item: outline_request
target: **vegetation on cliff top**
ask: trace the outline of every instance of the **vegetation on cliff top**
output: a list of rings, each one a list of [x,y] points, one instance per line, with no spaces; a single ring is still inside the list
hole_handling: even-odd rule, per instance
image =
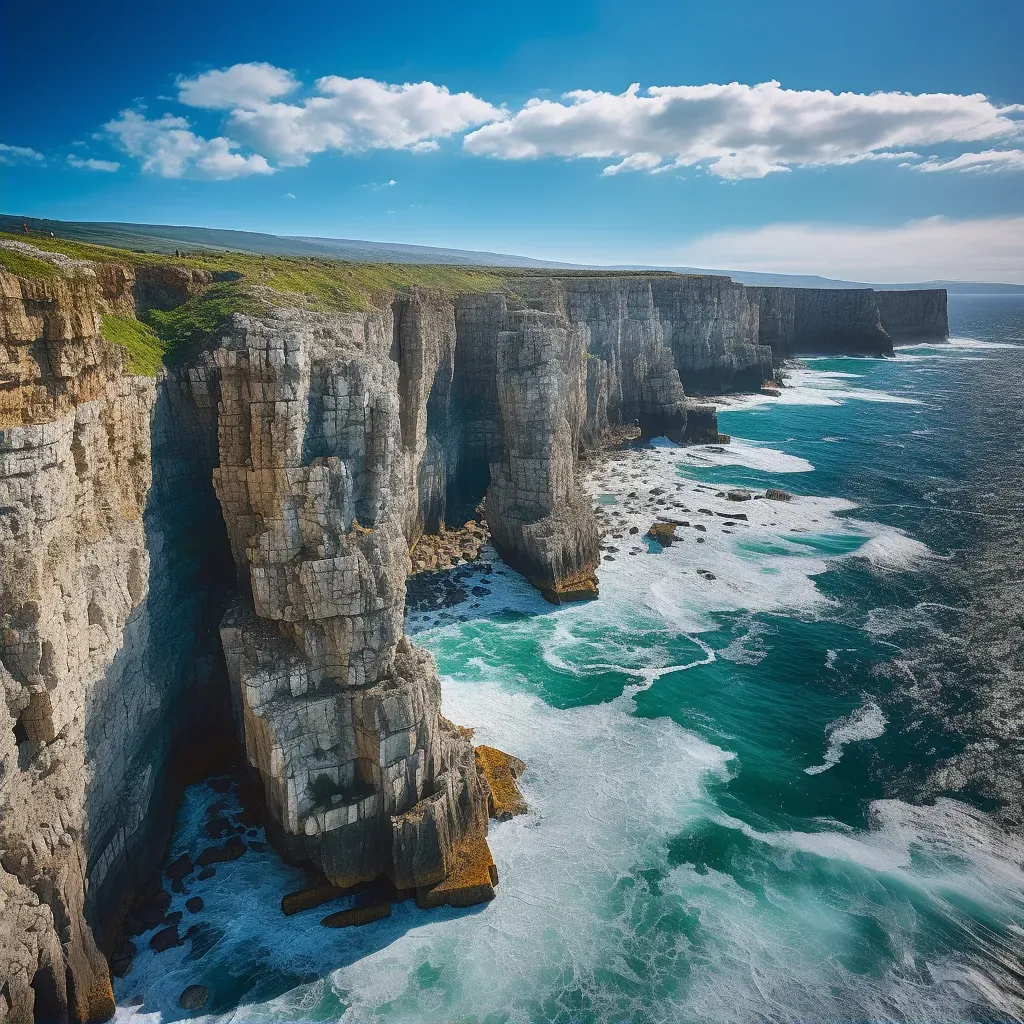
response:
[[[60,271],[51,264],[13,249],[0,248],[0,265],[9,272],[21,277],[52,279],[60,276]]]
[[[241,286],[234,291],[240,297],[269,299],[267,292],[275,292],[308,308],[326,311],[356,311],[368,309],[380,296],[418,286],[449,294],[500,289],[512,272],[505,268],[379,263],[355,263],[324,257],[267,256],[249,253],[222,251],[187,252],[180,256],[113,248],[69,239],[18,235],[0,232],[0,238],[14,239],[77,259],[121,263],[136,267],[146,265],[181,266],[206,270],[221,278],[238,275]]]
[[[165,346],[160,337],[147,325],[133,318],[104,313],[102,320],[102,335],[106,340],[124,347],[128,353],[128,369],[131,373],[148,376],[155,376],[164,358]]]
[[[513,302],[517,300],[511,282],[529,276],[602,276],[602,272],[537,270],[514,267],[475,267],[462,265],[353,262],[321,256],[279,256],[220,250],[184,252],[180,255],[110,247],[73,239],[0,232],[0,238],[24,242],[46,251],[60,253],[73,259],[133,266],[179,266],[210,271],[215,283],[173,310],[148,310],[135,319],[109,315],[102,320],[104,337],[128,348],[132,372],[154,375],[162,362],[186,362],[221,329],[230,315],[237,312],[256,313],[278,302],[324,312],[365,311],[412,287],[421,287],[445,296],[474,292],[505,291]],[[0,248],[0,263],[18,276],[53,279],[62,272],[54,265],[13,250]],[[628,276],[628,272],[608,272],[608,276]]]

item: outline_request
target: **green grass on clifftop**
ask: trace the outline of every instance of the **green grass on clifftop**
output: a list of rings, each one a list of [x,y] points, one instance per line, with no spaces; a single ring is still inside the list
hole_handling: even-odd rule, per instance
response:
[[[447,295],[501,289],[513,272],[503,268],[383,263],[355,263],[323,257],[266,256],[248,253],[221,251],[188,252],[179,256],[107,247],[69,239],[31,236],[26,237],[0,232],[0,238],[14,239],[77,259],[122,263],[137,267],[145,265],[186,266],[210,271],[217,277],[238,277],[240,285],[233,293],[239,297],[260,295],[274,302],[268,291],[280,294],[281,301],[323,311],[358,311],[367,309],[388,295],[419,285]]]
[[[102,318],[102,335],[107,341],[123,346],[128,352],[128,368],[131,373],[152,377],[156,375],[163,360],[165,347],[161,340],[153,330],[145,324],[133,318],[104,314]]]
[[[35,257],[24,254],[16,250],[0,247],[0,266],[17,276],[31,278],[53,279],[60,276],[60,271],[53,265]]]
[[[114,316],[104,317],[104,335],[129,349],[132,372],[154,375],[161,361],[170,363],[187,361],[213,340],[233,312],[257,313],[271,305],[294,306],[324,312],[356,312],[387,304],[398,294],[417,286],[446,297],[475,292],[503,291],[514,301],[513,281],[530,276],[606,276],[599,271],[558,271],[503,267],[477,267],[462,265],[354,262],[322,256],[277,256],[223,250],[187,251],[179,255],[111,247],[67,238],[0,232],[0,239],[14,240],[75,259],[104,263],[115,262],[138,268],[149,266],[181,266],[210,271],[215,281],[202,293],[173,310],[143,312],[138,321]],[[50,278],[60,276],[61,270],[43,261],[9,249],[0,249],[0,263],[21,277]],[[629,272],[608,272],[608,276],[631,276]]]
[[[166,362],[178,363],[187,361],[224,327],[230,316],[235,313],[257,313],[263,304],[248,293],[241,282],[216,282],[199,295],[171,310],[149,310],[139,317],[161,344]]]

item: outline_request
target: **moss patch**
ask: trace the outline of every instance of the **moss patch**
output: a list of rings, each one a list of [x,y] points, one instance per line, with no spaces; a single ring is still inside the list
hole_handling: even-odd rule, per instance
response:
[[[219,282],[172,310],[150,310],[140,315],[141,319],[159,339],[165,361],[172,364],[188,361],[218,332],[223,329],[230,316],[235,313],[257,313],[265,304],[249,295],[241,282]]]
[[[51,279],[61,276],[59,270],[53,265],[43,260],[24,254],[19,251],[0,247],[0,266],[19,277]]]
[[[164,353],[164,345],[156,333],[145,324],[133,318],[104,314],[102,318],[102,335],[108,341],[122,346],[129,352],[128,368],[131,373],[152,377],[156,376],[162,362]]]

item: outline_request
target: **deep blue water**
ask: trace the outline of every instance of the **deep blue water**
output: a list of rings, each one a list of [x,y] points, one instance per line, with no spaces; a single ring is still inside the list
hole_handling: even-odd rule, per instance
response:
[[[296,877],[267,850],[223,867],[202,893],[220,936],[206,954],[143,952],[118,991],[119,1003],[143,997],[123,1018],[172,1019],[177,992],[197,979],[214,987],[219,1018],[243,1020],[670,1022],[727,1021],[1003,1021],[1024,1019],[1024,693],[1021,564],[1024,299],[951,297],[952,343],[903,349],[895,360],[813,359],[794,366],[782,399],[739,403],[721,411],[721,428],[736,439],[724,449],[651,447],[596,469],[591,489],[611,529],[598,602],[554,611],[500,563],[478,573],[488,594],[443,612],[410,614],[408,629],[439,658],[446,714],[529,763],[524,788],[532,813],[491,829],[501,880],[496,901],[474,912],[421,913],[404,904],[389,922],[326,935],[313,921],[280,918],[276,902]],[[192,787],[172,853],[195,847],[209,791]],[[691,523],[667,550],[641,539],[659,509]],[[720,494],[735,486],[786,489],[794,500],[730,502]]]

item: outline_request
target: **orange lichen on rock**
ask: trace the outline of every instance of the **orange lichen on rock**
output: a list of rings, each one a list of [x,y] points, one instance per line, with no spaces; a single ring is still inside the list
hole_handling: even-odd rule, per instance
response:
[[[341,928],[362,925],[386,918],[391,916],[392,910],[391,902],[381,901],[337,912],[321,919],[321,925],[330,928]]]
[[[286,894],[281,901],[281,909],[284,914],[289,916],[302,911],[320,906],[325,903],[348,894],[350,890],[336,885],[325,880],[315,885],[301,890]]]
[[[498,820],[506,820],[518,814],[526,813],[528,808],[515,780],[527,767],[520,759],[489,746],[476,746],[475,753],[477,767],[487,783],[490,791],[489,804],[489,815]]]
[[[454,869],[435,886],[418,888],[416,895],[417,904],[425,910],[447,905],[454,907],[466,907],[489,901],[495,897],[494,887],[498,882],[498,873],[483,829],[475,833],[468,835],[456,849]]]
[[[554,604],[559,604],[582,600],[594,599],[598,597],[596,566],[587,566],[580,572],[551,581],[530,580],[540,591],[545,599]]]
[[[649,537],[666,547],[671,545],[677,539],[676,534],[676,528],[675,524],[666,522],[657,522],[652,525],[648,533]]]

